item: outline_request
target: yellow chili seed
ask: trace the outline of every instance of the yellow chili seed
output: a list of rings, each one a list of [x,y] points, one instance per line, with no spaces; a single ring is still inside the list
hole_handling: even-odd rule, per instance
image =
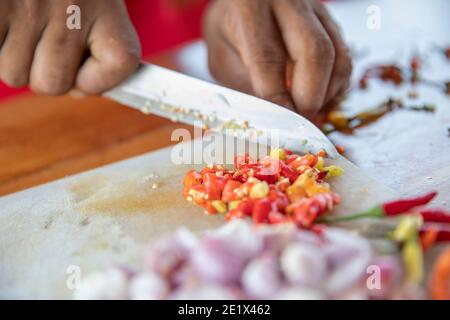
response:
[[[226,204],[223,201],[219,200],[215,200],[211,202],[211,204],[216,211],[220,213],[225,213],[227,212],[227,208]]]
[[[237,200],[229,202],[228,206],[229,208],[229,210],[233,210],[236,209],[241,201],[240,200]]]
[[[330,166],[325,167],[324,166],[323,171],[327,172],[327,177],[338,177],[340,176],[344,173],[344,169],[338,166],[334,165],[330,165]]]
[[[318,157],[318,160],[316,166],[315,166],[318,170],[323,171],[324,171],[324,167],[325,163],[323,157]]]
[[[247,180],[247,182],[252,183],[259,183],[257,182],[261,181],[256,178],[251,176],[251,178],[250,176]]]
[[[270,151],[270,157],[275,158],[282,160],[285,160],[286,158],[286,153],[284,149],[272,148]]]
[[[269,192],[269,187],[267,183],[265,182],[259,182],[252,186],[252,187],[250,191],[250,198],[254,199],[258,199],[266,197]]]

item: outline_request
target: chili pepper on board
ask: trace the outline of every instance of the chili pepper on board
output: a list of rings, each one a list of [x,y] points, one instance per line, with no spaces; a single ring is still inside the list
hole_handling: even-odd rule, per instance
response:
[[[446,223],[450,224],[450,213],[440,209],[425,209],[420,211],[420,214],[425,222]]]
[[[383,207],[384,212],[387,216],[391,216],[404,213],[408,211],[413,208],[427,204],[437,195],[437,192],[431,192],[427,194],[419,197],[408,199],[404,199],[385,203],[382,207]]]
[[[378,205],[366,211],[355,214],[343,216],[333,216],[335,217],[326,216],[318,220],[325,223],[339,222],[342,221],[349,221],[358,219],[363,218],[379,218],[400,215],[406,213],[410,210],[415,208],[421,206],[428,204],[437,194],[437,192],[432,192],[425,195],[419,197],[408,199],[404,199],[393,201],[387,202],[381,205]]]

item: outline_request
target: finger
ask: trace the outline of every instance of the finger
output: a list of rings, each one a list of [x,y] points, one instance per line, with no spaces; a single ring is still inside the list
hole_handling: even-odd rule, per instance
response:
[[[216,28],[217,24],[211,23],[206,21],[205,26],[203,31],[208,53],[208,65],[211,75],[219,82],[225,86],[237,90],[254,95],[252,88],[251,80],[245,67],[240,59],[239,54],[227,41],[225,37],[223,37],[220,31]],[[214,15],[204,15],[209,19],[215,19]]]
[[[247,5],[253,7],[238,11],[237,21],[235,26],[232,30],[228,30],[228,37],[239,53],[242,61],[248,71],[254,93],[261,98],[266,99],[278,104],[292,108],[293,106],[293,101],[286,87],[286,69],[287,55],[284,48],[279,31],[272,14],[270,6],[263,6],[256,2],[247,2]]]
[[[352,62],[350,52],[341,35],[339,28],[324,6],[324,5],[318,2],[314,2],[314,9],[319,19],[326,30],[332,41],[334,46],[336,55],[335,62],[330,82],[324,103],[328,103],[338,95],[343,93],[350,86],[350,78],[352,70]]]
[[[14,21],[3,33],[0,37],[4,38],[0,53],[0,78],[9,86],[17,88],[25,86],[29,81],[31,67],[35,49],[40,37],[44,25],[33,25],[17,21]]]
[[[85,62],[80,70],[76,80],[76,87],[87,94],[99,94],[113,87],[123,81],[136,70],[140,61],[140,47],[137,35],[127,15],[118,13],[120,15],[104,15],[99,17],[94,24],[89,35],[88,41],[91,55]],[[124,7],[123,12],[126,12]]]
[[[293,4],[287,1],[273,1],[274,12],[281,30],[285,45],[294,65],[291,93],[298,112],[308,117],[313,117],[324,104],[325,99],[334,64],[335,53],[333,45],[330,38],[310,6],[305,2],[296,2]]]
[[[2,25],[0,28],[0,53],[1,55],[1,50],[5,41],[7,37],[8,31],[9,30],[7,26],[8,25]]]
[[[243,92],[250,94],[254,94],[250,77],[238,54],[223,40],[218,39],[216,43],[208,45],[208,60],[209,70],[215,79],[225,86]]]
[[[37,45],[31,70],[30,81],[30,86],[33,91],[43,94],[56,95],[61,95],[66,93],[71,89],[74,84],[77,72],[80,65],[81,59],[85,45],[86,33],[82,30],[69,30],[57,20],[52,20],[43,33],[42,37]]]
[[[9,23],[10,22],[5,19],[2,21],[0,21],[0,55],[1,53],[1,49],[4,42],[6,38],[8,31],[8,27]],[[0,2],[0,12],[7,12],[9,4],[4,2]]]

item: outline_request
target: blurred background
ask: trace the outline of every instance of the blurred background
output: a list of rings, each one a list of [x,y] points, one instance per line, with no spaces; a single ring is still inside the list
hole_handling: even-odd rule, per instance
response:
[[[450,66],[449,50],[450,46],[450,18],[450,0],[334,0],[325,2],[335,20],[339,23],[353,56],[353,86],[344,102],[335,109],[340,112],[326,120],[333,125],[346,124],[341,128],[334,128],[328,133],[331,140],[347,149],[345,155],[368,174],[405,195],[415,195],[431,189],[442,190],[437,202],[444,207],[450,207],[450,98],[445,86],[449,84]],[[101,98],[74,99],[70,97],[43,97],[8,88],[0,84],[0,195],[16,191],[45,182],[170,145],[170,133],[181,125],[153,116],[144,116],[138,112]],[[207,53],[201,38],[201,18],[209,0],[127,0],[129,13],[139,33],[145,60],[206,80],[212,80],[207,69]],[[371,78],[366,89],[358,88],[358,83],[369,68],[392,67],[402,71],[405,79],[409,77],[411,61],[416,57],[420,63],[420,76],[423,80],[416,83],[405,81],[400,84]],[[371,27],[370,20],[374,13],[373,6],[377,8],[380,20],[379,27]],[[403,108],[385,106],[388,99],[402,100]],[[350,130],[346,126],[362,119],[364,123]]]

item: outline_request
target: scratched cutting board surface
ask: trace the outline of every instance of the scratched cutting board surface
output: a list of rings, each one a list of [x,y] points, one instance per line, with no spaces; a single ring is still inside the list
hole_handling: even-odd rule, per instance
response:
[[[66,286],[68,267],[75,265],[81,267],[81,275],[113,265],[122,264],[137,268],[141,267],[146,247],[150,241],[184,225],[197,233],[222,225],[224,221],[223,216],[205,216],[201,209],[185,201],[181,193],[183,175],[192,165],[170,165],[171,148],[167,148],[21,192],[0,198],[0,298],[70,298],[72,293]],[[345,159],[333,161],[346,169],[345,175],[332,181],[333,188],[341,194],[343,200],[336,214],[343,214],[367,208],[377,202],[392,197],[393,192],[365,175]],[[158,189],[151,188],[154,183],[158,183]]]

